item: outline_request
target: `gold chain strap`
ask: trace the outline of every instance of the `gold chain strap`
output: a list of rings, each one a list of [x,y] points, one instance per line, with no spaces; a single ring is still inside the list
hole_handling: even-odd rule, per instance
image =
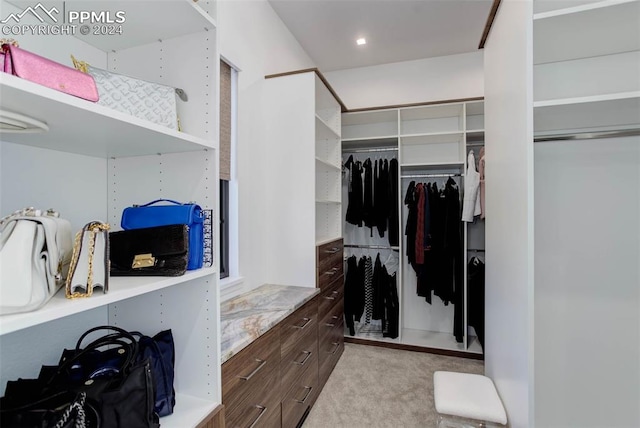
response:
[[[91,296],[93,291],[93,269],[95,246],[95,237],[98,232],[107,232],[110,228],[109,224],[94,221],[87,224],[76,234],[75,239],[71,263],[65,286],[66,297],[72,299]],[[85,233],[89,232],[88,265],[88,274],[86,292],[71,292],[71,282],[77,266]],[[107,253],[104,257],[108,257]],[[105,275],[109,274],[107,271]]]
[[[1,38],[0,41],[0,45],[8,44],[13,46],[15,47],[19,47],[19,46],[18,42],[14,39],[10,38]]]

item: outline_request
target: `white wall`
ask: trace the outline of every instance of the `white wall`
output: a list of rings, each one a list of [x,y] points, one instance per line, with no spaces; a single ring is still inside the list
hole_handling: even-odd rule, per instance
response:
[[[238,131],[236,168],[238,182],[239,204],[239,274],[245,278],[242,286],[236,286],[231,294],[223,289],[223,298],[227,298],[236,293],[257,287],[266,281],[267,263],[266,254],[277,250],[277,242],[268,242],[264,214],[270,203],[269,196],[265,190],[264,181],[268,168],[280,168],[285,166],[285,158],[280,165],[268,165],[269,146],[264,141],[265,126],[262,109],[264,105],[263,89],[266,75],[281,72],[314,67],[313,62],[284,25],[266,0],[224,0],[219,2],[218,10],[220,30],[220,54],[240,71],[238,75]]]
[[[324,73],[326,78],[347,107],[351,109],[391,105],[476,97],[484,97],[484,80],[483,51],[479,50],[469,53],[350,69]]]
[[[534,427],[533,413],[533,221],[533,112],[532,3],[519,0],[503,0],[501,4],[485,47],[485,61],[486,221],[485,362],[485,373],[493,379],[507,411],[510,426],[514,428]]]

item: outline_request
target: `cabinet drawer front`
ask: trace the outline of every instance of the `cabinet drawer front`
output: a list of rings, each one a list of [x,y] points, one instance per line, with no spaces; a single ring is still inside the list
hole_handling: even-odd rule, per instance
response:
[[[324,290],[321,293],[318,297],[318,317],[321,319],[325,317],[328,313],[332,311],[337,303],[343,300],[344,292],[344,283],[342,275],[337,280],[331,287]]]
[[[286,393],[290,388],[301,376],[308,367],[313,366],[317,367],[318,357],[318,353],[317,330],[309,330],[309,331],[297,344],[290,352],[281,357],[280,372],[282,393]]]
[[[278,389],[279,379],[276,373],[272,373],[265,381],[255,389],[251,390],[247,397],[237,403],[227,412],[226,421],[226,427],[231,428],[236,428],[279,427],[281,412],[279,394],[274,394],[273,391]]]
[[[323,259],[318,261],[316,267],[317,271],[320,276],[325,272],[332,271],[334,267],[339,267],[343,266],[344,261],[343,260],[343,253],[344,252],[340,251],[329,255]],[[332,274],[327,274],[330,276]]]
[[[228,411],[245,398],[252,391],[263,385],[268,377],[278,377],[278,371],[280,359],[279,327],[272,329],[227,361],[222,366],[222,397]]]
[[[340,258],[339,263],[331,266],[326,269],[322,271],[318,271],[318,275],[317,286],[323,290],[332,286],[339,278],[343,278],[344,272],[342,258]]]
[[[323,340],[338,324],[342,324],[344,321],[344,307],[343,298],[336,301],[333,307],[329,308],[328,313],[319,321],[318,326],[318,336],[319,340]]]
[[[282,401],[282,428],[296,427],[307,409],[314,403],[318,393],[318,367],[317,362],[308,367],[300,378],[289,390]]]
[[[317,331],[317,300],[314,298],[283,320],[280,325],[280,332],[281,356],[289,355],[293,349],[297,348],[299,341],[308,334],[309,331]]]
[[[325,339],[319,345],[319,381],[321,385],[324,385],[344,351],[344,341],[343,332],[344,324],[342,323],[337,326],[341,330],[334,329],[331,334],[327,335]]]
[[[325,260],[337,254],[342,254],[343,250],[343,238],[338,239],[333,241],[316,247],[317,249],[317,257],[318,265]]]
[[[335,326],[329,329],[323,335],[318,342],[318,352],[319,364],[323,365],[326,360],[329,359],[336,354],[336,350],[344,343],[344,319],[339,319]]]

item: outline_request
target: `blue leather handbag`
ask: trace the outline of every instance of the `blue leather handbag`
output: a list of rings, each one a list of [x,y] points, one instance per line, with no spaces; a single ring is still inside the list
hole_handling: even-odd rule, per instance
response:
[[[183,204],[174,200],[164,199],[158,199],[143,205],[135,205],[124,209],[122,214],[121,225],[122,229],[128,230],[179,224],[188,226],[189,230],[189,252],[187,270],[200,269],[203,265],[204,234],[203,230],[204,216],[200,206],[193,203],[187,203]],[[154,205],[160,202],[166,202],[171,203],[166,205]]]

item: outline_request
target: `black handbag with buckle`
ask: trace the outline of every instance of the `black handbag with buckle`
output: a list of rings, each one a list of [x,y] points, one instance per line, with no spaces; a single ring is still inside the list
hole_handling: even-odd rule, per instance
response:
[[[189,240],[188,225],[170,225],[147,228],[119,231],[109,233],[110,247],[110,275],[115,276],[179,276],[184,274],[187,269],[189,254]]]

